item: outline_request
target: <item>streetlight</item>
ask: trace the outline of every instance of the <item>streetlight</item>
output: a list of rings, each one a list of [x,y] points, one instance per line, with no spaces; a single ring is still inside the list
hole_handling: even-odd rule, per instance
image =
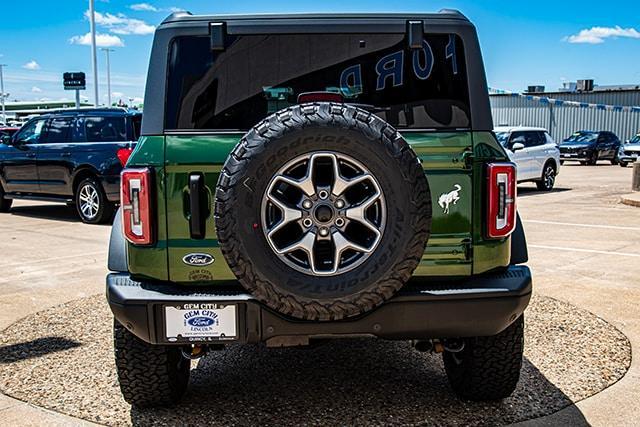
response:
[[[5,100],[4,84],[3,77],[3,68],[8,65],[4,64],[0,64],[0,93],[2,112],[3,123],[6,124],[6,119]]]
[[[107,48],[101,48],[101,50],[105,52],[106,56],[107,78],[108,103],[108,105],[110,108],[112,104],[111,95],[111,89],[110,68],[110,52],[114,52],[115,50]]]
[[[95,13],[94,0],[89,0],[90,24],[91,41],[92,63],[92,68],[94,80],[94,88],[95,104],[96,108],[99,104],[98,83],[97,61],[96,42],[95,19]]]

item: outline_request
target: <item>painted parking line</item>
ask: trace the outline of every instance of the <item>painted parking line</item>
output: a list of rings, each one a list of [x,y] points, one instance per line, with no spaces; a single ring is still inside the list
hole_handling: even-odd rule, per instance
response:
[[[609,255],[628,257],[635,257],[640,258],[640,254],[636,253],[617,252],[613,251],[607,251],[587,249],[576,248],[564,247],[551,246],[543,245],[537,245],[529,244],[528,247],[532,248],[541,249],[545,249],[561,251],[578,252]]]
[[[525,220],[524,223],[531,223],[553,225],[567,226],[576,227],[593,228],[602,229],[625,230],[630,231],[640,231],[640,227],[619,226],[605,225],[587,224],[575,223],[559,222],[539,220]]]

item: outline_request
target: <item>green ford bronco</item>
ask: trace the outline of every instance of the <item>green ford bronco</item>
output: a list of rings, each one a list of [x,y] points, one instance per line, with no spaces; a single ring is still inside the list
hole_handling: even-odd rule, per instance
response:
[[[532,290],[523,230],[516,211],[516,169],[494,136],[483,62],[474,26],[459,12],[446,10],[433,14],[412,14],[195,16],[184,12],[171,15],[156,30],[148,74],[141,137],[122,174],[121,205],[111,236],[106,296],[114,316],[115,357],[120,385],[126,401],[138,406],[175,404],[188,388],[190,360],[229,344],[262,343],[268,347],[305,346],[321,339],[362,336],[411,341],[417,350],[441,352],[451,388],[461,399],[494,400],[510,396],[518,382],[523,352],[523,315]]]

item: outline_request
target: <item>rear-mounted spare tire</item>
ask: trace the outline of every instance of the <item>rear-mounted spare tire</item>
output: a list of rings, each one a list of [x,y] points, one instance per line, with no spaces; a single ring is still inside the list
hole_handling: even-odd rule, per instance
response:
[[[300,319],[328,321],[355,316],[371,310],[393,296],[408,280],[421,259],[430,232],[431,220],[431,198],[428,183],[416,154],[396,130],[377,116],[358,108],[344,104],[314,103],[294,106],[273,114],[247,132],[228,157],[220,176],[216,190],[215,211],[218,239],[225,259],[242,285],[258,299],[276,311]]]

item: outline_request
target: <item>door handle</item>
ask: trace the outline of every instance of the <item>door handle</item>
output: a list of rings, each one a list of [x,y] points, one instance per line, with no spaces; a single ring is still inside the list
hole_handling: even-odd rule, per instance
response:
[[[62,157],[69,157],[71,156],[71,152],[63,152],[62,155]]]
[[[204,183],[204,176],[201,174],[189,174],[189,208],[190,212],[189,223],[191,237],[195,239],[204,239],[206,232],[206,219],[208,215],[207,204]]]
[[[26,153],[26,157],[31,158],[37,157],[36,156],[36,154],[34,153]]]

